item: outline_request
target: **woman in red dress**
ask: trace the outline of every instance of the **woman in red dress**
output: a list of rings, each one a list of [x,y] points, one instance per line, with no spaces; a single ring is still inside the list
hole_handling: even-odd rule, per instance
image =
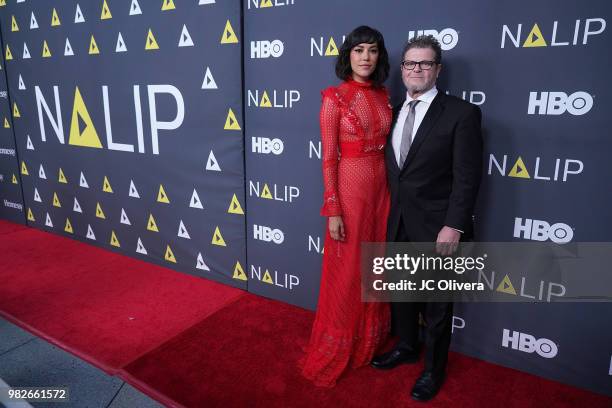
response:
[[[384,242],[390,201],[387,188],[384,155],[384,148],[391,124],[392,114],[388,93],[382,84],[388,76],[389,68],[388,56],[381,33],[367,26],[360,26],[350,33],[342,45],[336,64],[336,75],[344,81],[337,87],[329,87],[322,92],[323,99],[320,117],[323,164],[324,200],[321,215],[328,217],[324,248],[321,283],[317,311],[306,356],[302,361],[302,374],[319,386],[332,387],[347,367],[355,368],[368,364],[379,346],[386,337],[389,327],[389,312],[387,303],[363,303],[361,298],[360,247],[361,242]]]

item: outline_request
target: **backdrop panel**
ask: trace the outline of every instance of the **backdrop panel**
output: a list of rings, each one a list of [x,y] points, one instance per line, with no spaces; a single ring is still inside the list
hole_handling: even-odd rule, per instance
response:
[[[0,219],[6,219],[18,223],[25,224],[25,219],[21,186],[18,164],[18,153],[15,147],[15,140],[13,130],[13,124],[8,91],[6,81],[6,75],[4,55],[0,55],[0,60],[0,161]]]
[[[14,123],[29,225],[79,239],[155,263],[245,288],[244,184],[241,94],[240,1],[125,1],[121,0],[20,2],[11,0],[0,10],[10,92],[15,108]]]
[[[424,32],[436,35],[443,45],[443,71],[437,87],[481,106],[486,144],[482,187],[476,214],[479,241],[548,240],[552,237],[563,242],[610,241],[612,192],[606,179],[612,170],[609,154],[612,148],[607,127],[612,106],[609,73],[612,63],[609,23],[612,6],[603,0],[589,2],[588,6],[567,2],[523,0],[501,5],[479,0],[456,2],[444,0],[435,4],[386,1],[373,2],[245,0],[245,83],[247,204],[249,208],[247,224],[250,291],[314,309],[319,285],[324,221],[319,215],[322,197],[319,124],[320,90],[339,81],[333,74],[334,59],[345,35],[358,25],[367,24],[382,30],[391,56],[391,77],[387,83],[394,105],[406,98],[399,71],[401,48],[409,37]],[[612,308],[609,304],[553,304],[537,294],[540,282],[519,282],[517,296],[534,296],[534,304],[456,305],[453,349],[498,363],[612,395]]]

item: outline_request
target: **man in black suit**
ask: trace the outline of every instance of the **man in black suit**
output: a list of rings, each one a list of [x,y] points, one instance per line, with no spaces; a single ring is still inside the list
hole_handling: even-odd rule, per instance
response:
[[[435,242],[439,254],[446,255],[455,251],[458,242],[473,239],[473,210],[481,178],[482,154],[481,113],[479,107],[437,90],[435,83],[441,69],[441,46],[433,36],[418,36],[405,45],[401,66],[402,80],[407,89],[406,101],[394,109],[393,128],[386,147],[386,158],[391,207],[388,223],[387,238],[388,242]],[[372,364],[375,368],[390,369],[402,363],[415,363],[419,356],[418,330],[420,311],[426,324],[425,335],[425,369],[414,385],[411,395],[416,400],[425,401],[435,397],[444,380],[452,325],[452,302],[392,302],[393,325],[400,342],[390,351],[374,358]]]

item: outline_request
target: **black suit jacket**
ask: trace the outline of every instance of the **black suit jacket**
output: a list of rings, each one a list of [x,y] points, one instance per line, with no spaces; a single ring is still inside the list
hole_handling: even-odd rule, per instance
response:
[[[482,160],[481,112],[478,107],[454,96],[449,96],[440,91],[434,99],[416,133],[403,167],[399,168],[396,160],[391,141],[392,130],[388,138],[385,152],[388,183],[391,196],[391,206],[388,223],[387,240],[394,241],[401,217],[410,242],[435,242],[440,229],[445,225],[463,231],[461,240],[470,240],[473,236],[473,211],[481,179]],[[393,130],[402,105],[398,105],[393,112]]]

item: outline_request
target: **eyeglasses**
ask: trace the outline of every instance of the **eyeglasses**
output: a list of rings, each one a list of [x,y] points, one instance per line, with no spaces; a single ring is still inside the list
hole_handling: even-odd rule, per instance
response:
[[[418,66],[419,64],[419,69],[424,70],[429,70],[438,62],[432,61],[414,61],[406,60],[401,62],[401,68],[407,70],[414,70],[417,64]]]

